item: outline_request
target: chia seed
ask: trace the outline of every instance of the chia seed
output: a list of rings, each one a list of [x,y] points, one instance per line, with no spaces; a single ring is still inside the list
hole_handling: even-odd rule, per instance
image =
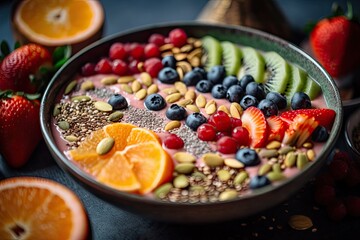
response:
[[[126,110],[122,111],[124,112],[124,120],[125,122],[133,124],[139,127],[145,128],[149,129],[158,133],[162,131],[162,129],[165,124],[165,122],[163,118],[162,118],[157,114],[149,110],[136,108],[129,106]]]
[[[107,99],[111,97],[114,93],[114,91],[108,88],[96,88],[92,90],[88,90],[87,92],[88,94],[97,98]]]

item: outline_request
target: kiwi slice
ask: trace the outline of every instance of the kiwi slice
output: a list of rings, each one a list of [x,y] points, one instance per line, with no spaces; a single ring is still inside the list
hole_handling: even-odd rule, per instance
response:
[[[243,76],[248,74],[253,76],[254,80],[259,83],[263,83],[264,79],[265,66],[265,62],[263,57],[258,51],[253,48],[249,47],[242,47],[241,49],[243,58],[242,61],[242,65],[237,75],[240,80]]]
[[[288,84],[289,79],[291,75],[291,70],[289,65],[285,59],[281,57],[278,53],[274,52],[270,51],[272,52],[268,52],[264,53],[265,64],[266,66],[265,79],[264,84],[266,93],[267,92],[277,92],[281,94],[283,94]]]
[[[222,53],[222,63],[225,68],[227,76],[228,75],[236,75],[238,72],[241,66],[242,54],[241,50],[233,43],[226,41],[222,42],[221,41]]]
[[[222,64],[222,48],[220,42],[216,39],[210,36],[206,36],[202,38],[202,46],[205,51],[205,57],[203,60],[203,64],[205,68],[206,71],[209,71],[211,67]]]
[[[305,93],[309,96],[311,100],[315,99],[321,92],[321,87],[309,76],[307,76],[307,80],[303,90],[304,94]]]
[[[299,92],[303,91],[305,84],[306,86],[307,78],[307,73],[302,69],[297,67],[297,66],[289,64],[290,65],[291,73],[291,77],[289,78],[287,86],[284,93],[287,99],[288,106],[289,104],[290,106],[291,99],[293,95],[297,92]]]

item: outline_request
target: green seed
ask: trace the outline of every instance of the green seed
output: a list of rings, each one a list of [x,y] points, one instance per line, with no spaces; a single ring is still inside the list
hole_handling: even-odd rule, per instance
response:
[[[226,190],[219,195],[219,201],[226,201],[228,200],[235,199],[238,195],[237,191],[232,189],[227,189],[229,190]]]
[[[187,152],[178,152],[174,154],[173,157],[177,162],[182,163],[191,163],[196,161],[196,157],[193,155]]]
[[[294,148],[290,146],[285,146],[283,147],[278,150],[279,154],[284,155],[290,152],[294,151]]]
[[[176,188],[181,188],[179,189],[185,188],[189,186],[189,181],[187,177],[186,176],[181,174],[182,175],[178,175],[173,181],[173,183]]]
[[[107,153],[111,150],[114,145],[115,141],[114,139],[110,137],[105,137],[107,138],[102,139],[98,144],[96,148],[96,150],[97,154],[102,155],[103,155]]]
[[[280,172],[275,171],[271,171],[273,172],[269,172],[267,175],[267,178],[271,181],[273,182],[276,181],[282,180],[286,178],[284,174]]]
[[[202,158],[205,164],[209,166],[210,167],[215,167],[223,165],[224,161],[224,159],[220,156],[218,154],[212,153],[207,153],[203,155]]]
[[[92,99],[90,97],[85,95],[80,95],[82,96],[76,96],[71,98],[71,101],[89,101]]]
[[[281,165],[278,163],[276,163],[272,165],[272,170],[275,172],[282,172]]]
[[[177,173],[184,174],[188,174],[192,172],[193,172],[193,171],[195,167],[196,166],[192,163],[180,163],[176,165],[175,170]]]
[[[75,80],[71,81],[66,87],[64,93],[66,95],[70,93],[76,86],[77,85],[77,81]]]
[[[166,196],[170,191],[172,187],[173,189],[173,185],[170,183],[166,183],[162,185],[157,188],[154,192],[155,196],[159,199],[163,199],[162,198],[166,197]]]
[[[88,80],[82,83],[80,88],[82,88],[80,89],[86,91],[94,89],[95,87],[92,81]]]
[[[244,164],[241,162],[235,159],[231,158],[228,158],[224,160],[225,165],[229,166],[229,167],[237,169],[244,168]]]
[[[307,156],[303,153],[299,153],[297,159],[296,164],[298,169],[302,169],[308,164],[308,160]]]
[[[61,121],[57,123],[59,124],[58,125],[60,129],[64,130],[68,130],[70,127],[69,123],[66,121]]]
[[[278,150],[274,149],[261,149],[259,153],[259,156],[262,158],[268,158],[277,157],[279,153],[278,154]]]
[[[124,114],[123,113],[119,111],[116,111],[114,112],[108,116],[108,120],[112,122],[116,122],[123,118]]]
[[[75,142],[79,139],[75,136],[73,135],[69,135],[64,137],[65,139],[66,140],[70,142]]]
[[[53,110],[53,116],[56,117],[59,113],[60,115],[61,109],[61,105],[60,104],[56,104]]]
[[[278,141],[272,141],[266,145],[266,148],[269,149],[279,149],[281,147],[281,143]]]
[[[199,178],[199,180],[207,178],[206,177],[203,173],[199,172],[194,172],[194,174],[193,172],[191,176],[195,179],[198,180]]]
[[[100,82],[104,85],[112,85],[116,83],[118,79],[117,77],[109,76],[110,77],[106,77],[102,78]]]
[[[246,171],[242,171],[240,172],[236,175],[234,179],[234,183],[235,185],[239,185],[243,183],[248,177],[248,173]]]
[[[113,108],[109,103],[101,101],[98,101],[94,103],[95,108],[99,110],[100,111],[105,112],[109,112],[113,110]]]
[[[132,88],[127,84],[120,84],[120,88],[125,92],[131,94],[133,93]]]
[[[258,175],[262,175],[261,176],[266,174],[267,173],[272,169],[272,165],[271,165],[267,163],[264,164],[259,168]]]
[[[231,177],[231,173],[230,175],[229,171],[222,169],[218,171],[217,174],[219,180],[224,182],[228,181]]]
[[[284,161],[285,166],[290,168],[294,166],[295,165],[297,156],[296,155],[294,152],[291,152],[287,153],[287,154]]]
[[[204,193],[205,191],[204,187],[199,185],[194,185],[189,187],[189,191],[200,194]]]
[[[305,142],[303,145],[304,148],[311,149],[313,146],[314,145],[310,142]]]

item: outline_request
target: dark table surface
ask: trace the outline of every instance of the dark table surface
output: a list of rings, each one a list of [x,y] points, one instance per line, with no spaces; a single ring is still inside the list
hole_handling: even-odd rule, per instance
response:
[[[227,222],[199,225],[182,225],[156,222],[124,211],[107,203],[88,192],[58,167],[51,155],[43,140],[38,146],[27,165],[19,169],[10,169],[0,155],[0,178],[29,175],[49,178],[65,185],[74,191],[81,199],[88,213],[92,230],[93,239],[175,239],[288,239],[359,239],[360,229],[360,218],[347,218],[340,222],[333,222],[328,218],[324,209],[316,207],[313,197],[313,187],[310,182],[296,194],[285,202],[264,212],[248,218]],[[127,1],[121,0],[102,0],[106,15],[105,30],[105,36],[130,28],[147,24],[170,21],[192,20],[196,18],[207,2],[206,0],[158,0],[154,1],[138,0]],[[307,21],[317,19],[328,14],[332,1],[328,0],[316,1],[300,1],[276,0],[295,32],[300,32]],[[9,42],[13,42],[10,26],[10,12],[12,1],[0,0],[0,39],[4,39]],[[314,227],[304,231],[298,231],[291,228],[288,224],[289,217],[295,214],[301,214],[309,216],[314,223]],[[342,130],[337,147],[345,150]],[[297,44],[303,39],[297,38],[292,40]],[[355,9],[359,9],[358,1],[355,5]]]

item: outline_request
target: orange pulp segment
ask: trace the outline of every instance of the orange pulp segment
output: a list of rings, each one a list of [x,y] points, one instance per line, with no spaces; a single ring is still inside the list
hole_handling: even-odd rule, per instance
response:
[[[31,177],[16,177],[0,181],[0,239],[72,239],[77,240],[86,239],[88,234],[88,222],[86,213],[79,198],[70,190],[64,186],[56,182],[47,179]]]
[[[123,150],[127,145],[127,139],[130,134],[135,127],[134,125],[126,123],[113,123],[115,124],[110,124],[105,126],[104,129],[105,133],[109,136],[113,138],[114,138],[115,142],[114,147],[115,150]]]

